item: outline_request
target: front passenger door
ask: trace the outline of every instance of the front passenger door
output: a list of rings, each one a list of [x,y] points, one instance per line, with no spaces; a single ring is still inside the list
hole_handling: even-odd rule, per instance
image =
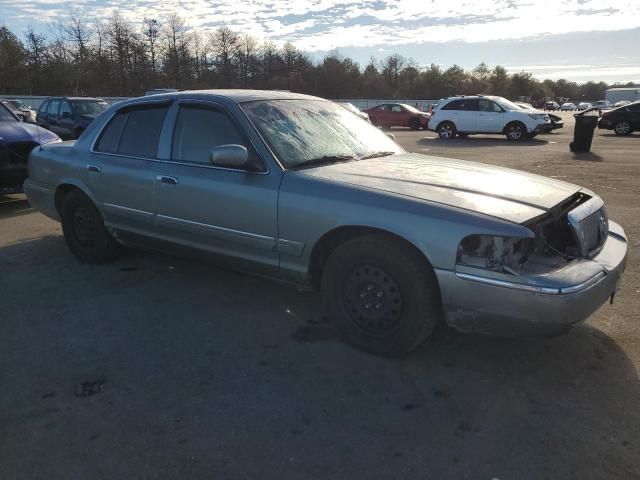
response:
[[[183,245],[234,258],[239,261],[233,267],[244,269],[248,261],[251,266],[247,269],[255,271],[256,266],[262,267],[267,275],[275,274],[278,270],[278,256],[276,248],[277,228],[277,197],[282,171],[269,171],[245,134],[224,107],[214,103],[193,100],[181,102],[173,107],[169,117],[175,118],[169,159],[157,165],[156,198],[156,221],[160,235]],[[215,147],[229,144],[238,144],[246,147],[255,168],[251,171],[218,167],[209,162],[210,151]]]
[[[478,101],[477,128],[477,132],[484,133],[500,133],[504,125],[504,110],[496,103],[487,99],[479,99]]]

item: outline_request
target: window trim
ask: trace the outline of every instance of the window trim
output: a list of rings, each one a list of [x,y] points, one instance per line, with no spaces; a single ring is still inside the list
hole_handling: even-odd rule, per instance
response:
[[[175,128],[175,120],[177,116],[177,108],[182,103],[199,103],[211,106],[217,107],[226,112],[232,120],[237,125],[234,116],[230,115],[227,109],[219,103],[214,101],[195,99],[189,99],[167,100],[163,99],[161,100],[149,100],[142,102],[124,105],[118,109],[113,111],[109,117],[102,126],[99,132],[94,138],[89,149],[90,154],[103,155],[112,157],[139,160],[164,164],[170,164],[232,172],[247,174],[267,175],[271,172],[268,163],[264,161],[253,141],[248,137],[248,141],[265,167],[265,171],[251,171],[217,166],[210,164],[201,164],[176,161],[169,159],[161,159],[157,157],[158,153],[156,151],[156,158],[148,158],[109,152],[104,152],[94,149],[102,135],[115,116],[124,110],[139,107],[143,107],[149,105],[161,105],[165,104],[169,107],[161,129],[161,135],[168,122],[172,122],[171,131]],[[241,133],[244,133],[240,127]],[[160,149],[160,143],[158,149]]]

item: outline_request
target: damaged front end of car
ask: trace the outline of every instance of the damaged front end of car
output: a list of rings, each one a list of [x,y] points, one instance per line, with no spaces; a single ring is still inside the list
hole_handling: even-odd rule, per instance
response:
[[[461,330],[516,336],[557,333],[585,319],[616,292],[626,262],[627,242],[624,230],[614,222],[610,222],[602,199],[589,191],[581,190],[540,216],[523,223],[531,235],[520,237],[473,235],[465,237],[458,246],[454,279],[445,281],[456,283],[455,298],[443,298],[443,304],[456,305],[447,312],[449,324]]]

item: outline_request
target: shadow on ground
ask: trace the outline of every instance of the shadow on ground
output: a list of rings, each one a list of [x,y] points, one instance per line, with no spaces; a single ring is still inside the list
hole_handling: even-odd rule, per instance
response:
[[[67,252],[60,237],[53,236],[3,247],[0,251],[2,302],[0,306],[0,393],[0,478],[23,479],[203,478],[331,479],[360,478],[445,479],[631,478],[640,475],[640,390],[635,369],[619,346],[600,331],[585,325],[564,336],[545,340],[515,340],[461,335],[445,327],[409,358],[390,360],[361,353],[339,341],[335,331],[322,315],[318,295],[301,293],[270,282],[156,254],[130,251],[114,263],[100,266],[79,265]]]
[[[512,142],[503,137],[470,136],[465,138],[461,138],[457,137],[453,139],[444,140],[437,137],[424,137],[416,142],[420,145],[431,145],[448,146],[454,148],[467,148],[490,147],[502,146],[509,147],[536,147],[547,144],[551,140],[545,139],[541,139],[538,137],[524,141],[518,142]]]
[[[23,195],[0,195],[0,219],[28,214],[33,212],[26,199]]]

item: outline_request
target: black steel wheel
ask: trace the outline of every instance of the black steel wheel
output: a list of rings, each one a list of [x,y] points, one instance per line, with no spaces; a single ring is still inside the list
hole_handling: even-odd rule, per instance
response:
[[[100,213],[90,199],[80,190],[73,190],[64,197],[60,212],[64,237],[71,252],[83,263],[102,263],[114,259],[118,252],[118,244],[106,230]]]
[[[437,280],[432,268],[415,248],[383,233],[355,238],[339,246],[330,256],[325,265],[322,275],[322,290],[325,309],[345,340],[360,349],[381,355],[396,356],[409,352],[425,340],[431,333],[441,318],[441,302]]]

